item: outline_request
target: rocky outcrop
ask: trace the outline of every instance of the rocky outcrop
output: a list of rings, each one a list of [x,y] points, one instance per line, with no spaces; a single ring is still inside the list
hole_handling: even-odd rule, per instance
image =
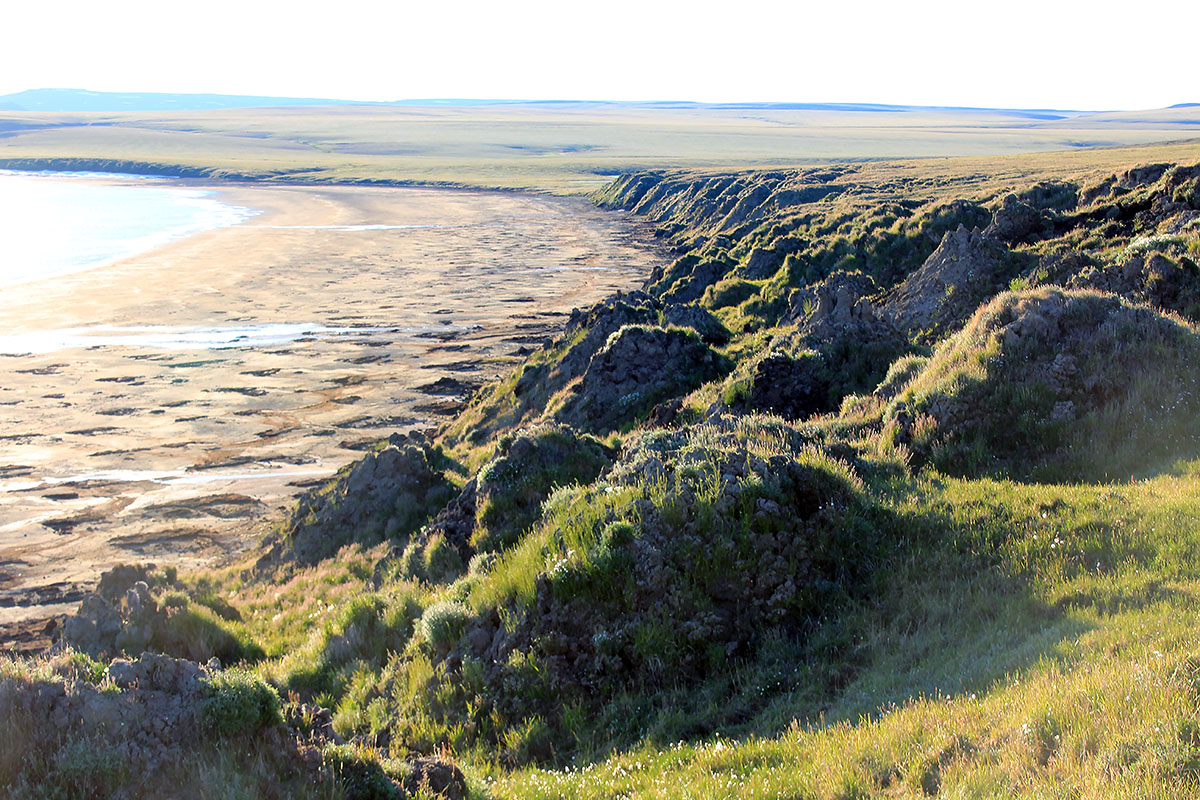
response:
[[[205,710],[212,693],[210,681],[222,670],[216,661],[204,666],[185,660],[146,653],[134,660],[116,659],[103,671],[109,680],[107,686],[76,678],[68,663],[59,662],[64,671],[57,679],[23,682],[12,679],[0,680],[0,721],[24,721],[27,726],[18,747],[34,748],[41,738],[51,738],[60,746],[63,741],[91,740],[94,748],[111,753],[147,782],[161,770],[177,764],[188,751],[212,739]],[[241,733],[256,735],[260,729],[249,727]]]
[[[636,173],[622,176],[596,194],[593,199],[603,207],[624,209],[649,219],[667,231],[677,233],[679,240],[691,243],[744,229],[776,214],[781,210],[819,202],[848,190],[842,179],[856,171],[853,165],[838,165],[832,167],[792,170],[759,170],[701,178],[681,172]]]
[[[1043,234],[1046,223],[1039,211],[1028,204],[1018,199],[1015,194],[1009,194],[1003,199],[1001,207],[995,211],[992,221],[984,231],[984,236],[1011,246],[1025,243]]]
[[[1200,273],[1186,258],[1172,258],[1158,252],[1130,255],[1122,262],[1107,265],[1081,264],[1072,273],[1065,282],[1069,288],[1094,289],[1119,295],[1128,299],[1148,304],[1160,309],[1177,313],[1194,320],[1200,320]]]
[[[1163,163],[1158,163],[1136,167],[1114,175],[1092,186],[1085,188],[1080,194],[1080,205],[1093,204],[1104,199],[1113,199],[1136,189],[1147,187],[1159,181],[1171,165]]]
[[[262,651],[243,643],[219,624],[218,618],[239,619],[236,611],[213,600],[207,601],[216,607],[197,613],[187,595],[177,592],[170,596],[164,592],[164,580],[145,567],[122,565],[103,575],[97,592],[86,596],[77,611],[63,620],[61,640],[77,650],[98,658],[109,658],[123,654],[135,656],[149,650],[197,661],[205,661],[214,657],[228,663],[260,656]]]
[[[21,797],[127,796],[192,797],[194,792],[178,783],[180,775],[190,775],[210,757],[255,765],[243,775],[254,796],[293,796],[298,789],[346,797],[439,797],[460,800],[467,798],[466,780],[457,766],[443,757],[420,757],[391,764],[387,773],[374,761],[362,761],[334,730],[329,709],[297,702],[282,703],[274,689],[250,674],[224,670],[215,659],[205,664],[148,653],[134,659],[114,659],[106,667],[69,653],[51,655],[36,679],[0,677],[0,734],[5,740],[5,757],[22,763],[21,784],[6,783],[6,789]]]
[[[604,348],[593,357],[575,392],[555,415],[556,419],[584,430],[607,431],[634,420],[661,401],[690,391],[706,381],[718,377],[728,369],[725,361],[699,339],[699,335],[676,328],[667,329],[651,326],[626,326],[611,336]]]
[[[1008,257],[1010,251],[1001,243],[977,229],[969,230],[960,225],[957,230],[945,234],[939,246],[917,271],[904,280],[884,302],[881,313],[896,327],[911,336],[935,337],[958,326],[986,299],[1006,286],[1015,271]]]
[[[861,272],[837,271],[813,287],[796,292],[787,319],[796,324],[800,337],[815,342],[832,342],[845,338],[852,338],[863,343],[882,339],[898,340],[901,336],[885,315],[881,314],[874,301],[879,289],[869,276]]]
[[[268,569],[281,563],[312,564],[330,556],[347,544],[358,543],[370,546],[389,539],[400,540],[417,530],[452,499],[455,493],[454,487],[436,465],[437,455],[421,437],[394,435],[387,446],[342,470],[337,477],[324,486],[301,496],[294,510],[268,541],[270,549],[258,562],[258,569]]]

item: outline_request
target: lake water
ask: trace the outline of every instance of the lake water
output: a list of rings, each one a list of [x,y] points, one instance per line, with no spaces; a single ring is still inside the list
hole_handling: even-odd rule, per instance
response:
[[[17,284],[97,267],[201,231],[237,224],[256,214],[254,210],[221,203],[211,191],[182,187],[166,187],[155,183],[153,179],[92,174],[77,175],[93,180],[77,180],[61,175],[0,171],[0,286]],[[112,183],[96,181],[103,178],[114,179]]]

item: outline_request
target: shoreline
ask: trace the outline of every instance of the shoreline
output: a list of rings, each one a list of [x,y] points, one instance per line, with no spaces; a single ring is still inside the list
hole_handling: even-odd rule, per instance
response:
[[[227,328],[298,322],[351,331],[347,336],[304,335],[263,346],[185,349],[111,343],[0,357],[0,645],[6,624],[28,626],[64,611],[102,570],[118,562],[143,561],[199,568],[237,555],[306,488],[358,457],[363,447],[392,433],[437,425],[475,385],[504,373],[522,354],[559,331],[569,310],[638,284],[663,257],[646,228],[577,199],[459,189],[209,185],[227,203],[264,209],[247,223],[200,232],[103,267],[4,288],[0,335],[108,327]],[[172,483],[154,482],[163,473],[187,479]]]

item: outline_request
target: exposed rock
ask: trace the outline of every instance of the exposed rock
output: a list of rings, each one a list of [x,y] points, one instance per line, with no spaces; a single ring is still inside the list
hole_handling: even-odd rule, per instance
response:
[[[683,408],[683,398],[675,398],[655,405],[650,411],[644,423],[645,428],[666,428],[675,426],[678,422]]]
[[[331,711],[306,704],[281,705],[273,689],[260,681],[234,680],[231,689],[223,680],[221,665],[215,661],[204,664],[147,653],[136,659],[114,659],[100,675],[73,654],[51,654],[45,672],[29,679],[9,678],[0,680],[0,734],[5,735],[6,754],[21,761],[34,782],[43,778],[48,796],[76,796],[81,788],[88,797],[100,790],[116,792],[111,796],[193,796],[178,786],[178,778],[196,768],[196,750],[217,750],[230,759],[254,758],[256,769],[251,783],[261,792],[272,782],[320,782],[343,777],[335,774],[327,756],[335,756],[343,742],[333,728]],[[410,782],[392,784],[396,789],[416,792],[419,788],[449,797],[463,798],[464,778],[452,764],[436,759],[412,760],[403,771]],[[56,761],[67,748],[84,749],[98,764],[120,764],[121,786],[93,782],[73,783],[57,770]],[[337,787],[322,788],[323,795]]]
[[[127,592],[140,582],[150,585],[154,580],[153,574],[155,570],[155,564],[120,564],[101,574],[96,591],[103,599],[111,603],[117,602],[124,598]]]
[[[785,239],[776,243],[774,247],[757,247],[752,249],[737,273],[740,277],[750,280],[761,280],[773,276],[782,264],[789,253],[793,252],[801,246],[801,242]]]
[[[98,594],[91,594],[84,599],[75,615],[67,617],[63,624],[63,639],[77,649],[94,656],[99,657],[112,653],[122,652],[123,648],[116,642],[124,627],[124,617]]]
[[[87,595],[76,612],[64,619],[61,639],[77,650],[98,658],[109,658],[123,654],[136,656],[150,650],[196,661],[204,661],[215,657],[229,661],[238,661],[261,653],[252,647],[248,649],[232,635],[203,616],[197,616],[188,610],[186,598],[182,605],[161,603],[145,581],[138,581],[127,589],[123,597],[111,602],[99,593]],[[109,591],[115,584],[110,581],[104,588]]]
[[[376,567],[377,582],[381,580],[390,563],[399,560],[401,573],[408,577],[434,582],[446,582],[461,574],[476,555],[495,552],[514,543],[521,532],[539,517],[542,503],[555,487],[592,482],[607,467],[615,454],[594,437],[580,434],[563,425],[544,423],[523,429],[502,441],[499,452],[429,524],[414,536],[406,548],[394,547]],[[454,559],[438,553],[439,549],[453,549]]]
[[[136,767],[149,771],[177,756],[180,748],[193,746],[201,737],[199,710],[203,697],[208,669],[190,662],[147,653],[134,661],[114,660],[107,670],[115,693],[83,680],[18,682],[12,679],[0,680],[0,719],[28,719],[35,725],[52,724],[57,738],[85,734],[103,736],[108,744],[120,746]],[[21,743],[27,747],[32,736]]]
[[[1180,259],[1173,259],[1156,252],[1130,255],[1122,262],[1105,265],[1095,265],[1085,261],[1064,282],[1069,288],[1094,289],[1119,295],[1132,301],[1146,303],[1166,311],[1172,311],[1196,320],[1200,318],[1200,272]]]
[[[752,376],[747,382],[746,408],[779,414],[790,419],[799,419],[817,413],[835,410],[845,394],[867,391],[876,385],[894,359],[907,348],[907,340],[876,307],[872,300],[877,287],[870,277],[860,272],[836,271],[815,286],[793,293],[792,308],[784,319],[796,323],[794,330],[773,340],[767,354],[754,363]]]
[[[847,272],[838,270],[812,288],[797,292],[787,319],[797,323],[800,335],[815,341],[831,342],[848,336],[862,342],[880,339],[896,340],[901,336],[886,317],[879,312],[871,298],[879,291],[873,280],[862,272]]]
[[[1042,233],[1044,224],[1042,216],[1035,208],[1020,200],[1013,194],[1009,194],[1003,199],[1001,207],[996,210],[992,222],[984,231],[984,235],[1009,245],[1024,243]]]
[[[1158,181],[1171,165],[1160,163],[1131,168],[1118,175],[1114,175],[1096,185],[1084,189],[1080,194],[1080,204],[1085,205],[1092,204],[1099,200],[1115,196],[1150,185]]]
[[[527,393],[534,383],[541,383],[552,393],[583,373],[594,355],[603,348],[611,335],[626,325],[652,324],[658,320],[657,300],[642,292],[619,293],[585,310],[577,309],[571,311],[562,339],[568,341],[583,333],[582,339],[568,350],[559,363],[550,368],[548,376],[540,371],[527,370],[518,383],[515,391],[519,398]]]
[[[465,777],[459,768],[450,761],[436,757],[414,759],[408,764],[409,772],[403,783],[404,790],[413,795],[424,792],[451,800],[465,800],[468,795]]]

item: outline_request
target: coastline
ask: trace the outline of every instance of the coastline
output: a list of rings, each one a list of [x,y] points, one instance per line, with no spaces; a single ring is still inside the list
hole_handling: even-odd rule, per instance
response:
[[[240,330],[265,325],[296,324],[306,329],[284,341],[256,346],[158,347],[144,341],[73,346],[0,358],[0,629],[61,613],[105,568],[125,560],[196,567],[217,563],[251,542],[301,491],[358,457],[363,446],[392,432],[432,426],[477,384],[503,373],[516,357],[561,329],[563,314],[639,282],[661,258],[642,228],[580,200],[468,190],[398,188],[260,186],[166,179],[216,191],[221,202],[263,211],[240,225],[204,231],[102,267],[4,288],[0,336],[113,329]]]

